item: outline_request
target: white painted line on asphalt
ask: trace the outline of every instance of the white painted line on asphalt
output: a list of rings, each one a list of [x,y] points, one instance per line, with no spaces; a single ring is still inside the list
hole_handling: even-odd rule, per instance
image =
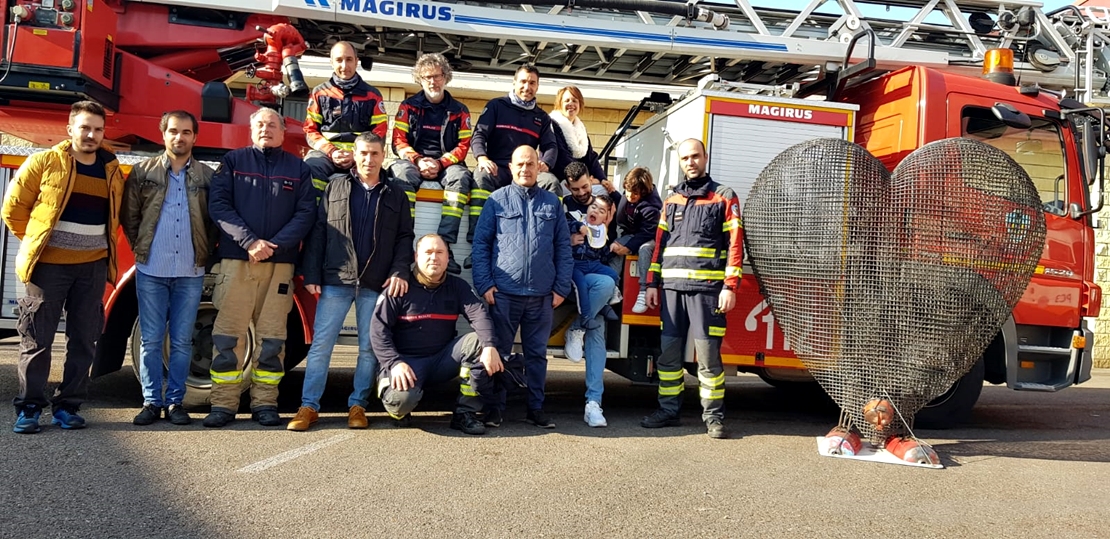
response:
[[[285,452],[246,466],[237,470],[238,473],[257,473],[312,453],[324,448],[347,440],[353,438],[356,434],[348,432],[340,434],[294,449]]]

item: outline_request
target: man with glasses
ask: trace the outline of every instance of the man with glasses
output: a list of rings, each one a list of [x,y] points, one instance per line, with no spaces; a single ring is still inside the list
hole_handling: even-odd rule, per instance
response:
[[[450,245],[456,243],[464,207],[469,201],[474,176],[464,163],[470,147],[472,132],[470,114],[466,105],[454,99],[444,88],[452,80],[452,70],[446,58],[436,52],[420,56],[413,69],[413,80],[422,85],[422,91],[402,102],[396,115],[392,139],[393,149],[399,158],[391,166],[392,176],[402,180],[414,213],[415,194],[423,180],[439,181],[444,189],[441,219],[438,232],[448,246],[447,271],[453,274],[462,273],[450,250]]]

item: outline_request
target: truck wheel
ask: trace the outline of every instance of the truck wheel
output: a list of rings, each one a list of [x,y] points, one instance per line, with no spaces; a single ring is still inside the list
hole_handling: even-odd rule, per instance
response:
[[[186,393],[182,404],[187,408],[194,408],[208,405],[211,387],[210,369],[212,361],[212,352],[213,348],[211,335],[217,311],[211,302],[205,301],[199,305],[193,336],[193,347],[189,373],[186,379]],[[133,369],[137,378],[141,381],[139,368],[141,353],[141,328],[137,318],[131,332],[130,347]],[[253,353],[254,330],[251,326],[248,330],[247,358]],[[167,338],[163,347],[163,366],[168,365],[169,342]]]
[[[918,427],[930,429],[946,429],[955,427],[964,422],[969,418],[972,409],[980,396],[984,382],[985,372],[985,362],[981,357],[974,365],[970,371],[958,380],[943,394],[929,403],[916,414],[914,424]]]

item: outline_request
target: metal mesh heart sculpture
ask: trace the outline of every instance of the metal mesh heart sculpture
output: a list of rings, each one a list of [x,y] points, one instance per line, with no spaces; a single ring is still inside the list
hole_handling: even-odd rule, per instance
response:
[[[912,153],[890,174],[876,158],[857,145],[840,139],[819,139],[793,146],[776,157],[759,175],[743,208],[746,245],[753,270],[793,350],[842,410],[842,428],[857,428],[874,442],[905,434],[914,414],[970,370],[1009,315],[1026,288],[1044,247],[1045,224],[1038,193],[1027,173],[1003,151],[970,139],[949,139],[931,143]]]

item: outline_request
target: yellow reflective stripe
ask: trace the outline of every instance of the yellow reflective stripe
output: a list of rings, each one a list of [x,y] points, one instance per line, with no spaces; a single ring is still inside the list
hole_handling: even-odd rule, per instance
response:
[[[474,216],[478,216],[480,215],[482,210],[482,206],[472,206],[474,205],[470,206],[468,211],[470,215]]]
[[[455,192],[451,191],[443,191],[443,200],[446,202],[457,202],[461,204],[461,205],[465,205],[469,202],[470,198],[466,193]]]
[[[658,228],[669,232],[669,227],[666,221],[662,220],[661,220],[658,226]]]
[[[444,205],[441,210],[441,216],[456,217],[461,218],[463,214],[462,208],[456,208]]]
[[[712,377],[707,377],[699,373],[698,376],[699,381],[702,385],[712,387],[716,387],[724,384],[725,379],[725,375],[722,371],[722,373],[716,376]]]
[[[329,183],[328,180],[314,179],[312,181],[313,186],[320,191],[324,191]]]
[[[323,122],[323,118],[322,114],[316,113],[309,111],[307,113],[307,117],[314,122],[318,124]]]
[[[741,228],[740,220],[736,218],[726,221],[725,221],[722,228],[724,232],[729,232]]]
[[[676,396],[681,394],[685,386],[680,385],[671,387],[662,386],[661,384],[658,389],[658,394],[661,396]]]
[[[404,132],[407,133],[409,132],[410,128],[409,124],[405,122],[395,121],[394,125],[395,129],[399,129]]]
[[[415,208],[414,206],[410,206],[410,216],[414,218],[415,218],[416,215]]]
[[[388,122],[388,115],[386,114],[372,115],[371,122],[372,125]]]
[[[470,368],[464,366],[460,366],[459,375],[460,378],[464,379],[468,379],[470,375]]]
[[[696,280],[724,280],[725,276],[725,271],[707,270],[700,270],[678,269],[671,268],[669,269],[663,269],[661,273],[664,279],[673,278],[680,278]]]
[[[475,397],[479,396],[478,392],[473,389],[467,384],[460,384],[460,391],[463,396],[471,397]]]
[[[466,129],[468,130],[460,130],[458,133],[459,138],[462,139],[471,138],[472,136],[472,130]]]
[[[713,389],[701,388],[699,391],[699,395],[701,399],[712,400],[720,400],[724,398],[725,389]]]
[[[742,274],[742,268],[734,266],[726,266],[725,271],[725,277],[740,277]]]
[[[349,150],[354,150],[354,143],[348,142],[333,141],[329,141],[331,144],[340,149]]]
[[[659,263],[653,263],[649,265],[649,272],[655,272],[657,273],[661,271],[661,264]]]
[[[390,417],[394,419],[399,420],[403,419],[405,417],[402,415],[396,415],[391,412],[387,412]]]
[[[243,379],[243,371],[239,370],[237,371],[232,371],[220,372],[210,371],[210,376],[213,383],[218,384],[234,384],[241,383]]]
[[[658,374],[661,381],[668,381],[681,380],[683,377],[683,370],[673,371],[667,371],[659,370]]]
[[[486,190],[480,189],[472,189],[470,193],[470,201],[477,201],[478,198],[483,200],[488,198],[491,192]]]
[[[285,372],[278,372],[255,370],[252,373],[252,381],[270,385],[275,385],[279,384]]]
[[[714,337],[721,337],[725,336],[726,332],[726,328],[724,327],[713,326],[709,326],[708,330],[709,336]]]
[[[684,256],[702,258],[716,258],[718,255],[718,250],[713,248],[668,246],[664,248],[663,257],[669,257]]]
[[[455,155],[451,153],[446,153],[443,157],[452,163],[456,163],[456,165],[459,161],[459,160]]]
[[[411,191],[405,191],[407,197],[410,202],[415,202],[416,200],[416,193]]]

